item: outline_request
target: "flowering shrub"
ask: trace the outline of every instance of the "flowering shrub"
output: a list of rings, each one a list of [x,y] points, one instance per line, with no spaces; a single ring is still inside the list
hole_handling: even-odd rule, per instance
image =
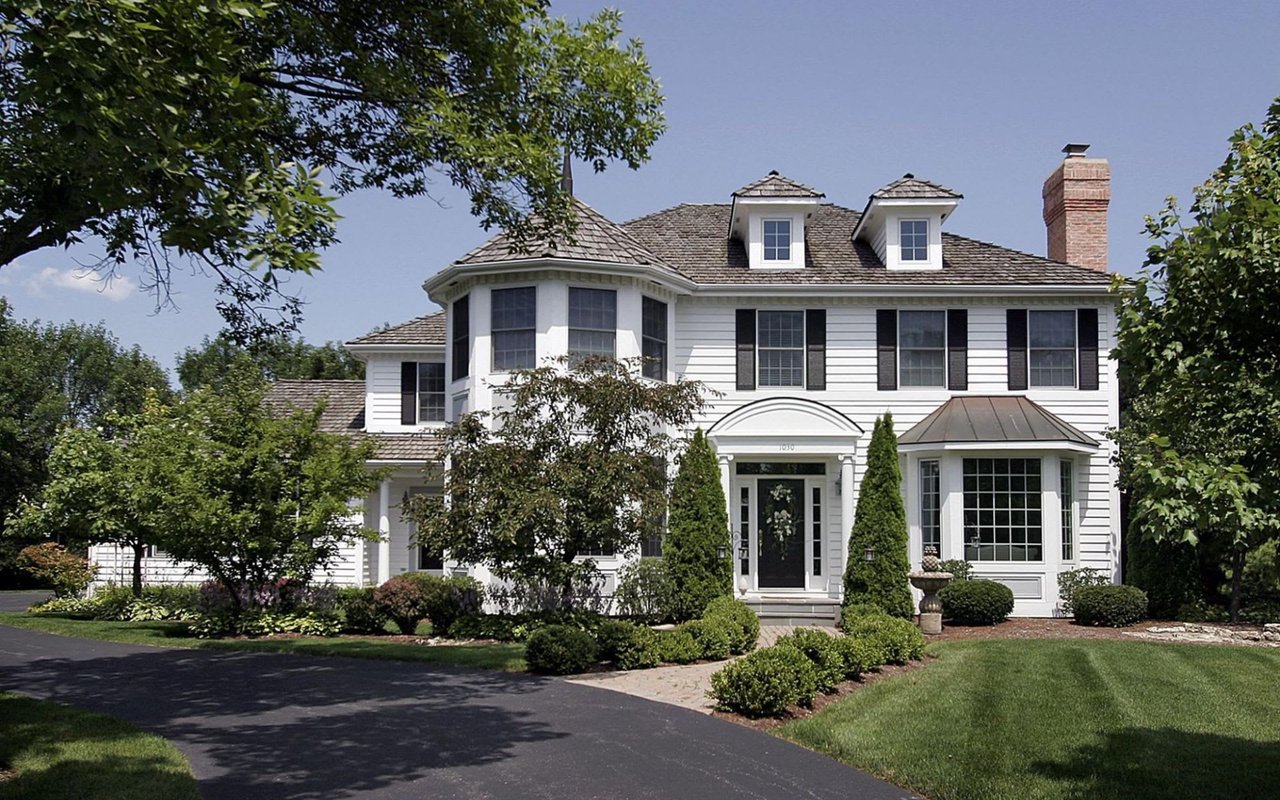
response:
[[[282,578],[275,581],[253,586],[243,586],[236,591],[241,609],[290,613],[301,611],[325,614],[331,614],[337,608],[337,588],[330,584],[313,585],[289,578]],[[235,608],[230,590],[214,579],[200,584],[196,609],[199,613],[207,615],[230,615]]]
[[[68,551],[57,543],[47,542],[26,547],[19,552],[16,563],[18,567],[53,589],[55,597],[77,597],[83,594],[96,575],[97,568],[85,559]]]

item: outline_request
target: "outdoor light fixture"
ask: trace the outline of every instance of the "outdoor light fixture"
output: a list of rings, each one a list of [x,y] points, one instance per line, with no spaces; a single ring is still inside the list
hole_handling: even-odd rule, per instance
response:
[[[874,562],[876,559],[876,549],[872,546],[868,545],[864,550],[864,560],[867,562]]]
[[[734,532],[732,537],[734,549],[736,550],[737,556],[740,560],[746,560],[750,557],[746,538],[742,537],[740,533]]]
[[[717,546],[717,559],[724,560],[727,556],[727,549],[722,543]]]

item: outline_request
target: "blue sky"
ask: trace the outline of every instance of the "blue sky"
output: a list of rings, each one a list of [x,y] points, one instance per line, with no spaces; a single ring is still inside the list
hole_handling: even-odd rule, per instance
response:
[[[687,2],[618,1],[627,35],[643,39],[654,72],[663,83],[669,130],[637,173],[618,166],[596,176],[581,164],[575,172],[576,193],[611,219],[622,221],[682,202],[724,202],[733,190],[773,169],[823,190],[829,201],[860,209],[870,192],[907,172],[953,187],[966,197],[946,230],[1043,255],[1045,246],[1039,190],[1067,141],[1092,143],[1090,154],[1110,159],[1113,173],[1110,251],[1111,268],[1132,275],[1144,259],[1143,215],[1156,213],[1170,193],[1183,198],[1222,161],[1233,129],[1261,118],[1280,88],[1280,2],[1013,3]],[[324,254],[324,272],[293,282],[308,302],[302,333],[311,341],[350,339],[383,322],[400,322],[432,310],[421,281],[489,236],[469,216],[463,195],[440,185],[437,200],[401,201],[372,191],[340,200],[340,244]],[[105,323],[125,344],[138,343],[169,368],[180,351],[220,328],[207,278],[184,276],[176,280],[176,309],[157,310],[131,267],[110,288],[76,278],[75,265],[94,250],[38,251],[0,270],[0,290],[20,317]],[[588,17],[603,5],[589,0],[553,2],[553,13],[571,18]]]

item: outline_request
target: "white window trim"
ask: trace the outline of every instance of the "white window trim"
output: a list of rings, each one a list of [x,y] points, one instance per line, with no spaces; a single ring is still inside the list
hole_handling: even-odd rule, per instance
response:
[[[1070,484],[1070,525],[1059,517],[1059,523],[1060,537],[1058,555],[1061,564],[1073,567],[1080,562],[1079,539],[1078,535],[1079,527],[1079,472],[1077,459],[1064,456],[1059,456],[1057,460],[1059,473],[1059,510],[1063,508],[1061,494],[1062,476],[1061,469],[1063,464],[1069,464],[1071,469]],[[1064,558],[1062,554],[1063,544],[1069,542],[1071,549],[1072,558]]]
[[[777,390],[789,392],[799,389],[804,391],[808,385],[808,366],[807,349],[808,333],[807,328],[808,316],[805,309],[783,308],[772,308],[768,309],[756,309],[755,332],[755,379],[756,391],[763,390]],[[762,364],[760,356],[761,349],[760,316],[762,312],[767,313],[787,312],[800,314],[801,321],[802,343],[800,347],[801,357],[801,378],[800,383],[787,385],[765,384],[760,379]],[[764,348],[770,350],[790,350],[795,348]]]
[[[794,221],[789,217],[761,217],[761,255],[762,263],[770,266],[789,265],[793,263],[794,251]],[[771,223],[785,223],[787,227],[787,258],[772,258],[768,257],[767,235],[766,228]]]
[[[641,374],[641,379],[661,383],[669,383],[671,357],[672,323],[671,310],[673,304],[666,300],[651,295],[640,293],[640,325],[637,334],[637,340],[640,346],[640,354],[643,359],[645,340],[653,337],[646,337],[644,327],[644,308],[646,299],[662,304],[665,312],[663,321],[666,338],[661,341],[664,347],[664,355],[661,378],[654,378],[644,375],[642,365]]]
[[[617,288],[570,284],[566,286],[565,296],[565,327],[566,345],[565,354],[569,356],[575,355],[570,349],[569,341],[574,330],[602,333],[609,332],[613,333],[613,352],[610,357],[616,359],[618,355],[619,341],[619,327],[620,315],[619,306],[620,294]],[[570,319],[572,314],[571,297],[574,290],[581,290],[607,292],[612,293],[614,300],[614,315],[615,319],[613,329],[603,328],[589,328],[571,325]],[[584,356],[600,354],[581,354]]]
[[[497,292],[518,289],[531,289],[534,293],[534,323],[532,327],[534,334],[534,360],[531,368],[536,368],[538,363],[538,314],[540,305],[538,288],[537,284],[529,284],[514,286],[498,286],[491,289],[489,295],[488,322],[490,374],[507,374],[520,368],[497,368],[496,363],[496,339],[495,332],[503,332],[521,330],[526,328],[514,328],[494,329],[492,324],[494,311],[493,295]]]
[[[927,265],[931,263],[931,227],[929,218],[899,217],[897,221],[898,225],[898,259],[901,264],[914,266]],[[921,259],[908,259],[903,257],[902,233],[904,223],[917,223],[917,222],[925,224],[925,257]]]
[[[449,412],[449,395],[448,366],[442,361],[418,361],[417,366],[417,378],[415,384],[415,395],[416,425],[443,425],[447,421]],[[429,393],[440,395],[444,401],[443,412],[440,419],[424,419],[422,413],[422,368],[424,364],[439,364],[443,373],[442,391]]]
[[[949,360],[947,356],[949,352],[949,328],[947,314],[947,309],[927,308],[910,308],[906,309],[896,309],[895,359],[897,372],[896,378],[898,391],[905,391],[921,390],[926,391],[946,390],[949,385]],[[941,384],[935,385],[920,385],[904,386],[902,379],[902,371],[903,367],[901,342],[903,328],[901,315],[903,311],[922,311],[941,312],[943,316],[943,379]]]
[[[1079,328],[1078,309],[1047,308],[1027,309],[1027,371],[1026,376],[1028,389],[1053,391],[1058,390],[1069,391],[1078,389],[1080,372],[1079,341]],[[1031,337],[1032,319],[1035,314],[1045,312],[1071,312],[1073,320],[1072,328],[1074,345],[1072,349],[1073,357],[1073,382],[1069,385],[1041,385],[1033,382],[1032,357],[1033,350],[1057,350],[1066,348],[1033,348],[1031,344]]]

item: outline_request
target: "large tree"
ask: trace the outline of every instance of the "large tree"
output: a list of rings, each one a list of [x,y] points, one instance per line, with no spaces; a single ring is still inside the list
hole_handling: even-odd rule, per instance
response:
[[[847,549],[843,601],[845,605],[865,603],[877,606],[889,614],[910,619],[914,612],[907,576],[909,571],[908,534],[902,492],[902,479],[892,417],[888,412],[876,420],[868,450],[866,471],[860,485],[854,521]]]
[[[445,430],[443,454],[449,463],[442,496],[423,495],[410,499],[405,513],[417,523],[419,543],[465,563],[486,565],[499,578],[533,582],[561,590],[563,601],[572,605],[576,586],[595,575],[595,561],[588,555],[637,551],[643,538],[651,535],[665,508],[665,461],[677,444],[667,430],[686,428],[701,405],[701,385],[695,382],[658,383],[641,378],[639,362],[591,358],[574,363],[564,359],[540,368],[512,372],[491,420],[479,414],[469,414]]]
[[[1205,557],[1226,563],[1230,579],[1230,611],[1237,618],[1241,602],[1241,578],[1247,555],[1280,533],[1280,370],[1280,100],[1276,100],[1260,128],[1249,124],[1234,133],[1226,161],[1198,189],[1186,213],[1171,199],[1159,216],[1147,219],[1147,231],[1153,240],[1143,272],[1121,301],[1117,356],[1135,395],[1117,434],[1123,479],[1132,496],[1132,520],[1140,535],[1161,542],[1191,544]]]
[[[715,597],[732,594],[732,561],[730,529],[720,471],[715,454],[700,427],[680,457],[678,469],[671,493],[668,533],[663,542],[663,558],[675,584],[677,596],[677,614],[680,619],[691,619],[701,616],[707,605]]]
[[[310,344],[295,337],[276,336],[253,343],[251,347],[243,347],[224,333],[213,338],[205,337],[198,347],[187,348],[177,359],[177,375],[183,390],[191,391],[202,386],[218,386],[231,375],[238,362],[253,365],[266,380],[294,379],[364,379],[364,363],[356,359],[337,342],[332,341],[319,345]]]
[[[620,16],[612,10],[575,25],[549,17],[545,0],[379,0],[177,0],[73,2],[0,0],[0,266],[44,246],[64,246],[92,236],[104,242],[106,270],[137,258],[163,300],[176,261],[217,275],[222,296],[218,304],[235,336],[242,339],[289,327],[298,312],[297,300],[280,292],[277,274],[318,270],[318,251],[334,241],[336,218],[330,195],[374,187],[402,196],[427,196],[440,176],[465,192],[482,223],[523,234],[563,232],[571,217],[560,185],[562,156],[584,160],[600,171],[612,159],[636,169],[664,128],[660,92],[637,41],[620,42]]]

